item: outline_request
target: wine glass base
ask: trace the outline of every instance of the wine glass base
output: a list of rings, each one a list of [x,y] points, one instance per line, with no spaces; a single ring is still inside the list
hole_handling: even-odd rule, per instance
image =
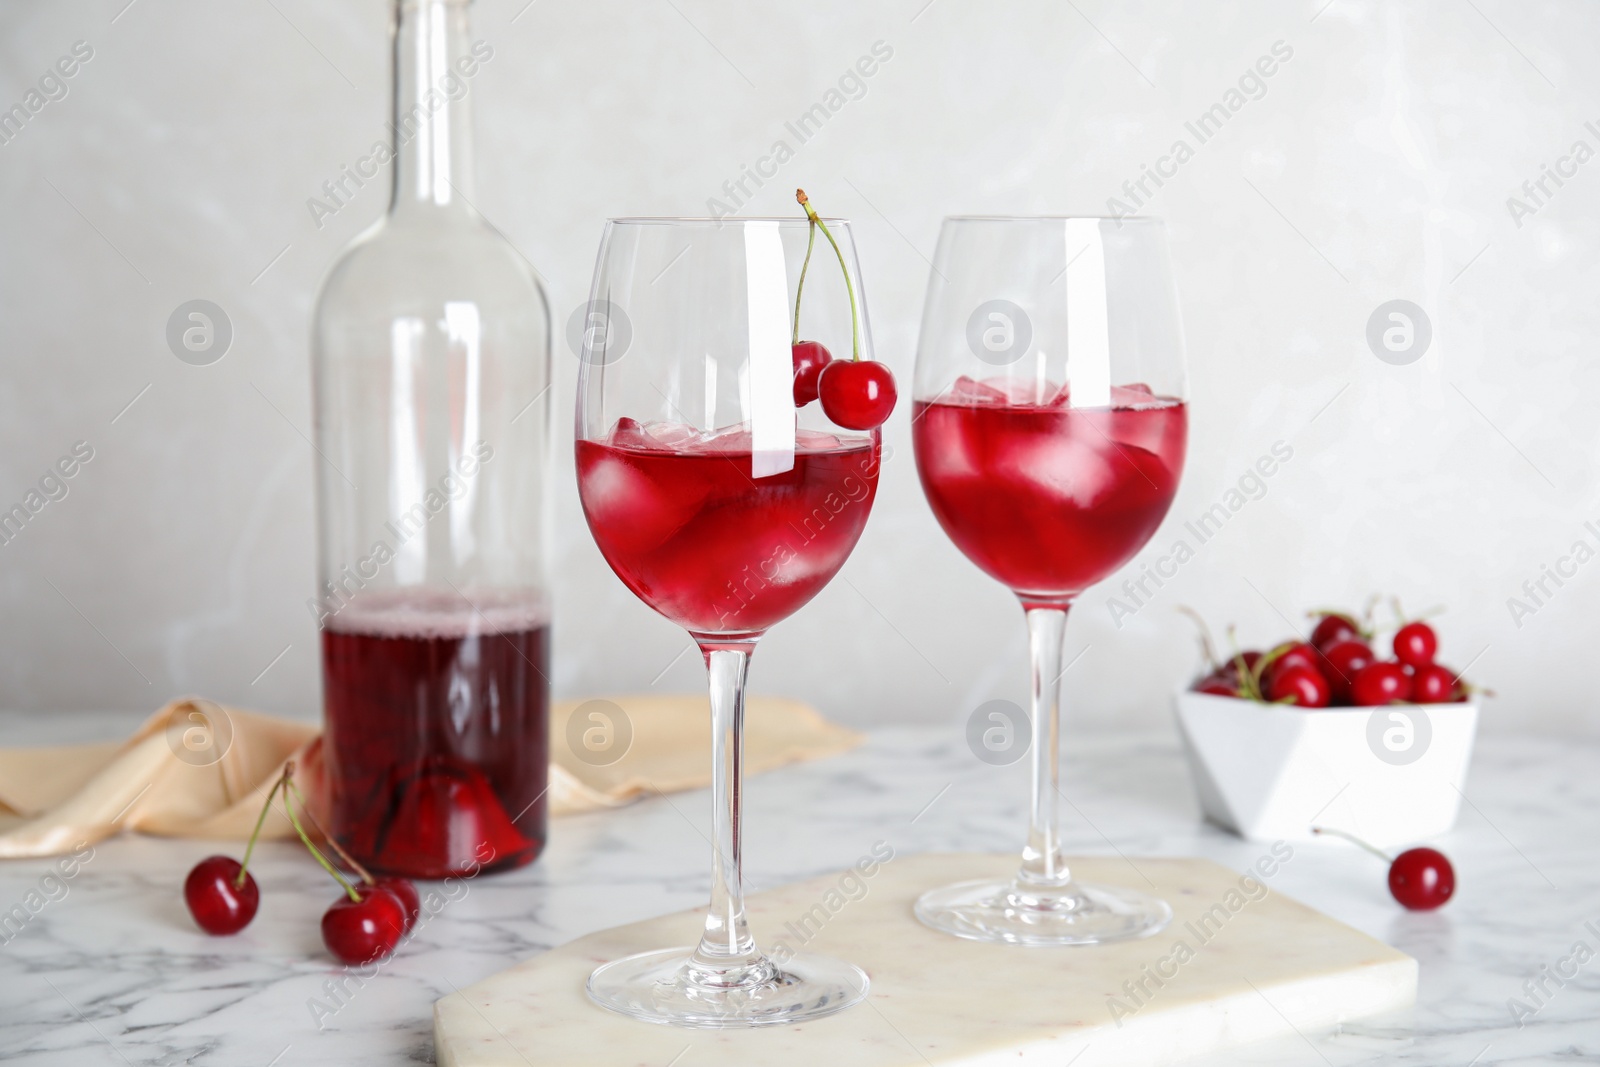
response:
[[[1014,881],[981,880],[945,886],[923,894],[914,905],[917,918],[927,926],[964,939],[1034,946],[1085,945],[1143,938],[1159,933],[1171,922],[1172,910],[1164,900],[1140,892],[1119,887],[1073,882],[1055,889],[1026,886]]]
[[[711,984],[690,965],[691,948],[677,948],[638,954],[605,964],[592,973],[586,985],[588,995],[597,1005],[645,1022],[699,1029],[738,1029],[795,1024],[831,1015],[859,1003],[868,994],[869,978],[859,968],[831,957],[805,953],[795,954],[780,965],[764,957],[744,971],[740,981],[726,985]]]

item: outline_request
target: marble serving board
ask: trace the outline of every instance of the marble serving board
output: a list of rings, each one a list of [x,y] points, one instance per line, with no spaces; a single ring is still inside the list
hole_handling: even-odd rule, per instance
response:
[[[596,1007],[585,997],[584,982],[596,965],[635,952],[693,943],[703,922],[700,913],[676,914],[591,934],[437,1001],[435,1008],[436,1059],[442,1067],[708,1067],[761,1064],[765,1067],[897,1067],[1011,1065],[1154,1067],[1269,1037],[1329,1028],[1346,1020],[1410,1006],[1417,996],[1416,960],[1270,889],[1270,878],[1251,880],[1207,860],[1082,858],[1070,862],[1076,877],[1152,889],[1173,905],[1174,921],[1164,932],[1146,940],[1103,946],[1050,949],[981,944],[950,937],[919,925],[911,910],[920,892],[948,882],[1009,874],[1015,858],[980,854],[926,854],[894,859],[866,878],[824,877],[753,895],[747,902],[754,932],[764,945],[787,944],[848,959],[869,972],[869,1000],[838,1015],[795,1027],[737,1031],[689,1030],[637,1022]]]

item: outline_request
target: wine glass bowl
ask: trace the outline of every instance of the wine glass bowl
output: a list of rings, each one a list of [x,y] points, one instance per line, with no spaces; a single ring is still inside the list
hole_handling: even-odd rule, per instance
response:
[[[1170,906],[1137,890],[1077,883],[1060,853],[1059,694],[1062,643],[1068,611],[1077,596],[1127,562],[1151,538],[1172,504],[1184,461],[1187,433],[1182,335],[1162,224],[1152,219],[966,217],[945,220],[929,281],[914,379],[913,446],[923,491],[939,524],[965,556],[1017,595],[1027,615],[1032,665],[1032,797],[1029,834],[1018,873],[1010,880],[963,883],[929,891],[914,906],[923,923],[962,938],[1037,946],[1099,943],[1155,934],[1171,920]]]

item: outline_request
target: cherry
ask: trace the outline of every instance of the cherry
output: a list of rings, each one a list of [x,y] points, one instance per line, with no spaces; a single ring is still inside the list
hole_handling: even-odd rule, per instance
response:
[[[468,762],[440,754],[426,758],[418,768],[393,784],[388,815],[374,848],[385,857],[387,866],[429,877],[457,876],[473,869],[474,859],[487,843],[495,856],[515,856],[531,847],[531,843],[517,828],[481,770]]]
[[[1272,703],[1286,702],[1307,708],[1327,707],[1330,699],[1330,688],[1327,679],[1314,668],[1296,664],[1274,672],[1267,691],[1267,697]]]
[[[1234,657],[1221,666],[1221,670],[1226,670],[1237,678],[1241,667],[1248,673],[1253,673],[1267,654],[1252,648],[1247,648],[1241,653],[1235,653]]]
[[[1334,702],[1347,704],[1352,698],[1352,683],[1357,674],[1376,659],[1373,652],[1366,642],[1352,637],[1323,647],[1323,655]]]
[[[227,856],[213,855],[203,860],[192,869],[184,882],[184,899],[193,917],[202,930],[213,935],[228,935],[238,932],[251,922],[259,907],[259,889],[254,879],[239,862]]]
[[[1362,668],[1354,677],[1351,684],[1351,698],[1357,706],[1381,706],[1409,701],[1411,695],[1412,680],[1400,663],[1390,661],[1376,661]]]
[[[1453,671],[1435,662],[1415,668],[1412,678],[1412,701],[1419,704],[1433,704],[1455,702],[1466,699],[1465,689],[1457,680]]]
[[[1194,691],[1200,693],[1236,698],[1241,695],[1237,682],[1237,676],[1225,674],[1219,671],[1205,677],[1195,684]]]
[[[404,878],[385,879],[382,885],[352,858],[336,840],[324,833],[325,840],[358,871],[362,881],[354,885],[343,876],[313,842],[301,822],[302,815],[316,825],[303,796],[293,782],[293,761],[289,761],[280,780],[283,809],[308,852],[345,891],[324,914],[320,925],[324,942],[335,958],[349,965],[367,964],[389,956],[412,923],[411,902],[419,903],[414,886]],[[305,810],[298,812],[290,800],[297,797]]]
[[[1304,668],[1320,673],[1322,658],[1318,651],[1311,645],[1303,642],[1292,642],[1280,646],[1268,654],[1265,678],[1269,689],[1276,675],[1294,668]]]
[[[1361,639],[1365,636],[1354,619],[1346,614],[1334,612],[1324,612],[1312,632],[1310,643],[1319,649],[1325,650],[1335,644],[1348,640]]]
[[[796,189],[796,198],[808,220],[808,247],[796,294],[793,345],[796,372],[795,399],[800,406],[810,401],[809,387],[802,389],[801,344],[798,334],[801,302],[806,271],[810,259],[816,231],[820,230],[832,247],[839,262],[850,303],[852,334],[852,351],[850,361],[823,359],[817,371],[815,396],[819,396],[825,415],[838,426],[854,430],[871,430],[886,422],[895,405],[897,392],[893,376],[886,364],[861,359],[861,319],[846,257],[827,225],[811,205],[803,189]],[[828,350],[817,345],[824,357]],[[808,352],[807,361],[816,354]]]
[[[363,965],[385,958],[393,952],[406,927],[406,907],[393,892],[380,886],[358,885],[339,897],[324,914],[321,921],[321,930],[324,943],[337,960],[348,965]]]
[[[1451,862],[1440,852],[1430,847],[1415,847],[1400,853],[1391,864],[1388,875],[1388,886],[1395,900],[1410,910],[1432,910],[1445,904],[1453,894],[1455,886],[1455,874]]]
[[[891,414],[897,400],[897,391],[892,373],[886,365],[875,361],[837,360],[824,365],[818,379],[818,390],[824,412],[831,421],[843,428],[855,430],[870,430],[882,425]]]
[[[221,854],[208,857],[195,866],[184,880],[184,899],[197,924],[206,932],[215,935],[235,934],[251,922],[259,907],[259,888],[247,868],[274,797],[282,788],[287,796],[287,784],[292,773],[292,761],[268,791],[241,863]]]
[[[1430,847],[1414,847],[1392,857],[1363,840],[1343,831],[1312,826],[1312,833],[1340,836],[1389,863],[1388,886],[1394,899],[1409,910],[1433,910],[1443,905],[1452,897],[1455,886],[1455,873],[1450,861],[1440,852]]]
[[[1218,665],[1194,687],[1199,691],[1248,699],[1259,699],[1259,679],[1256,672],[1265,655],[1261,651],[1247,650],[1236,654]]]
[[[793,394],[796,407],[804,407],[818,398],[818,379],[824,367],[832,361],[833,357],[827,348],[818,341],[797,341],[791,346],[794,372],[793,385]]]
[[[1393,639],[1393,649],[1396,659],[1405,664],[1414,668],[1419,668],[1433,663],[1438,646],[1437,637],[1434,630],[1426,623],[1418,621],[1406,624],[1397,631]]]
[[[385,876],[375,879],[376,887],[390,892],[402,906],[405,918],[404,932],[409,932],[414,926],[420,911],[420,896],[414,883],[406,878],[395,876]]]

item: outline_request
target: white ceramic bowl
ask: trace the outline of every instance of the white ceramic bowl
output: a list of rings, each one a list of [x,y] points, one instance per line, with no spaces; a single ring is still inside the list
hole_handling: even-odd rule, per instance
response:
[[[1478,718],[1477,703],[1304,710],[1186,691],[1175,696],[1176,713],[1202,809],[1209,820],[1250,840],[1311,840],[1313,825],[1345,831],[1380,847],[1411,845],[1438,835],[1452,827],[1461,801]]]

